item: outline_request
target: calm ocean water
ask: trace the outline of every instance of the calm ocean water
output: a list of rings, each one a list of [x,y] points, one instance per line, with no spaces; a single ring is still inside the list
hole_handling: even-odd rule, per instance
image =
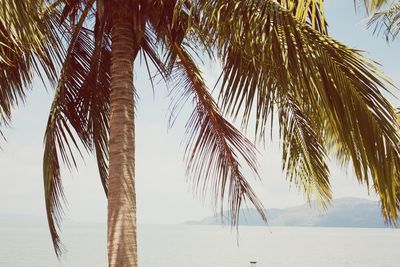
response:
[[[313,228],[241,227],[238,240],[235,231],[231,231],[230,227],[223,228],[219,226],[189,226],[177,225],[171,226],[156,225],[152,226],[139,226],[139,261],[141,267],[248,267],[250,259],[258,261],[257,267],[400,267],[400,230],[388,229]],[[82,267],[106,267],[106,230],[104,225],[88,224],[71,224],[63,226],[63,240],[68,251],[60,262],[55,259],[46,225],[0,223],[0,266],[9,267],[57,267],[61,266]]]

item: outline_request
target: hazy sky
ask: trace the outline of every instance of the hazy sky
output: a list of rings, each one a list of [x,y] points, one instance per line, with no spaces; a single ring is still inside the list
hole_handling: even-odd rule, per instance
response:
[[[207,201],[203,203],[194,197],[184,175],[183,152],[182,140],[184,131],[184,125],[190,113],[190,102],[179,116],[177,122],[172,129],[168,129],[168,124],[170,99],[163,84],[157,84],[154,97],[145,71],[141,69],[135,71],[135,81],[140,99],[138,104],[136,125],[137,141],[136,161],[137,173],[136,185],[137,191],[138,219],[140,223],[177,223],[210,215],[214,211]],[[12,126],[4,131],[8,142],[1,141],[0,162],[0,213],[12,213],[45,216],[42,170],[43,136],[53,91],[46,91],[40,82],[36,82],[27,98],[27,103],[14,112]],[[385,72],[400,86],[400,63],[399,42],[388,45],[382,37],[372,36],[372,30],[366,30],[364,17],[355,15],[353,1],[343,0],[328,0],[326,6],[331,35],[354,48],[368,51],[368,57],[381,63]],[[97,169],[92,156],[88,155],[80,164],[78,171],[63,171],[63,178],[68,203],[66,211],[66,218],[76,221],[91,221],[106,222],[106,200],[98,176]],[[286,207],[304,203],[304,199],[294,186],[290,186],[281,173],[281,166],[279,146],[279,140],[275,139],[272,143],[268,143],[265,149],[259,149],[263,155],[259,157],[261,181],[254,180],[253,186],[266,207]],[[332,161],[330,165],[334,197],[354,196],[375,199],[375,195],[368,196],[366,188],[357,183],[350,168],[347,172],[342,170]],[[218,64],[210,63],[203,67],[206,79],[212,85],[219,73]]]

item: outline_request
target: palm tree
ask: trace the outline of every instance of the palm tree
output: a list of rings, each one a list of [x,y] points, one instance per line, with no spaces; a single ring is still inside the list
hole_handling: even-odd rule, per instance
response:
[[[173,85],[174,110],[191,99],[195,108],[186,126],[187,138],[186,160],[188,173],[201,193],[210,192],[216,204],[222,208],[226,196],[233,224],[237,224],[239,210],[243,202],[250,201],[266,220],[263,207],[243,174],[240,162],[245,162],[257,176],[256,147],[222,116],[241,117],[243,128],[248,127],[251,116],[256,119],[255,134],[257,141],[263,141],[270,120],[277,118],[282,142],[283,169],[289,179],[305,192],[308,199],[315,197],[324,205],[329,203],[331,196],[328,167],[326,163],[329,153],[337,157],[343,164],[352,163],[359,182],[374,190],[380,196],[383,214],[389,222],[397,221],[400,204],[400,138],[394,109],[379,91],[391,89],[390,81],[383,76],[375,66],[360,54],[328,36],[322,1],[272,0],[231,1],[217,0],[133,0],[129,1],[105,0],[60,0],[52,2],[53,15],[70,30],[64,33],[68,47],[61,71],[45,134],[44,177],[47,215],[55,250],[58,256],[62,250],[58,233],[62,212],[62,181],[60,175],[60,159],[71,167],[75,165],[74,147],[81,152],[80,140],[85,149],[96,154],[102,183],[108,199],[108,246],[109,266],[137,266],[134,129],[135,92],[133,84],[133,61],[141,54],[147,67],[152,62],[162,78]],[[223,69],[219,83],[220,91],[218,105],[207,88],[195,59],[196,52],[202,52],[221,61]]]

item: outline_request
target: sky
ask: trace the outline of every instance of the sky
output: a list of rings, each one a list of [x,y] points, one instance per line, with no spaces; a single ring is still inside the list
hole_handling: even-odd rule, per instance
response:
[[[145,70],[135,63],[135,83],[139,97],[136,118],[136,181],[138,222],[144,224],[172,224],[199,219],[212,214],[214,209],[209,201],[200,199],[193,194],[190,183],[185,176],[185,166],[183,160],[184,146],[182,142],[184,135],[184,125],[190,114],[190,103],[183,109],[173,127],[168,127],[170,98],[163,83],[156,84],[154,95]],[[51,88],[46,88],[36,79],[27,97],[26,103],[15,110],[11,127],[4,130],[7,141],[0,140],[0,214],[18,214],[45,217],[42,171],[43,137],[53,92]],[[344,0],[328,0],[326,6],[327,17],[331,36],[354,48],[364,50],[367,57],[380,63],[384,72],[400,87],[400,53],[398,53],[399,41],[388,45],[382,36],[373,36],[371,29],[367,30],[365,25],[366,21],[362,13],[356,14],[352,1]],[[85,155],[84,159],[79,161],[78,169],[70,171],[63,169],[62,176],[68,202],[65,209],[65,220],[81,222],[106,222],[106,201],[93,156]],[[261,147],[259,160],[261,180],[249,178],[254,189],[266,208],[283,208],[303,204],[305,200],[301,192],[287,182],[281,171],[279,140],[276,138],[265,145],[265,149]],[[365,187],[358,184],[351,169],[343,170],[332,159],[329,163],[334,198],[345,197],[357,197],[377,199],[373,192],[369,195]],[[211,88],[219,74],[219,63],[208,62],[203,66],[204,76]],[[251,136],[250,129],[247,134]]]

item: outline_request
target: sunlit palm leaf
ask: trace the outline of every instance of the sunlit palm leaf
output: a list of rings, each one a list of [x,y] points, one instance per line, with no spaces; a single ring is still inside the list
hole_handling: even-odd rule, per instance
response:
[[[5,125],[10,118],[12,109],[25,99],[25,91],[30,85],[34,74],[38,75],[44,82],[48,79],[54,82],[56,75],[56,68],[60,61],[62,49],[58,35],[59,33],[52,15],[52,10],[48,9],[45,1],[34,0],[26,1],[15,1],[1,0],[0,3],[0,126]]]
[[[389,41],[394,40],[400,32],[400,4],[396,4],[391,7],[387,10],[374,13],[372,17],[368,23],[368,27],[374,27],[374,33],[378,34],[382,32],[388,42]]]
[[[291,11],[295,18],[301,22],[306,23],[312,28],[324,33],[327,33],[327,24],[325,15],[324,6],[323,0],[279,0],[277,1],[282,7]]]
[[[329,171],[326,162],[326,152],[322,142],[319,132],[314,129],[315,125],[310,117],[303,113],[302,108],[292,97],[288,96],[278,105],[278,112],[283,154],[283,167],[286,171],[286,177],[289,181],[293,182],[306,193],[306,197],[310,201],[311,196],[315,195],[319,204],[323,206],[330,200],[332,196],[329,179]]]
[[[242,110],[244,114],[244,125],[247,125],[254,106],[256,110],[257,132],[263,136],[267,120],[273,112],[274,107],[285,101],[288,94],[295,99],[301,112],[311,119],[313,130],[318,129],[318,140],[324,140],[339,146],[344,159],[351,159],[358,179],[368,185],[370,177],[381,199],[383,212],[387,219],[397,220],[399,208],[396,198],[399,180],[398,171],[400,166],[398,126],[395,122],[394,110],[378,89],[385,89],[388,84],[376,68],[362,57],[359,52],[351,49],[299,22],[292,14],[273,1],[203,1],[204,5],[203,27],[215,37],[214,45],[223,59],[223,71],[221,100],[225,109],[236,115]],[[310,181],[323,181],[327,178],[322,176],[314,177]],[[306,160],[302,164],[312,165],[316,162]],[[326,192],[322,187],[318,192]],[[321,168],[315,165],[314,169]]]

